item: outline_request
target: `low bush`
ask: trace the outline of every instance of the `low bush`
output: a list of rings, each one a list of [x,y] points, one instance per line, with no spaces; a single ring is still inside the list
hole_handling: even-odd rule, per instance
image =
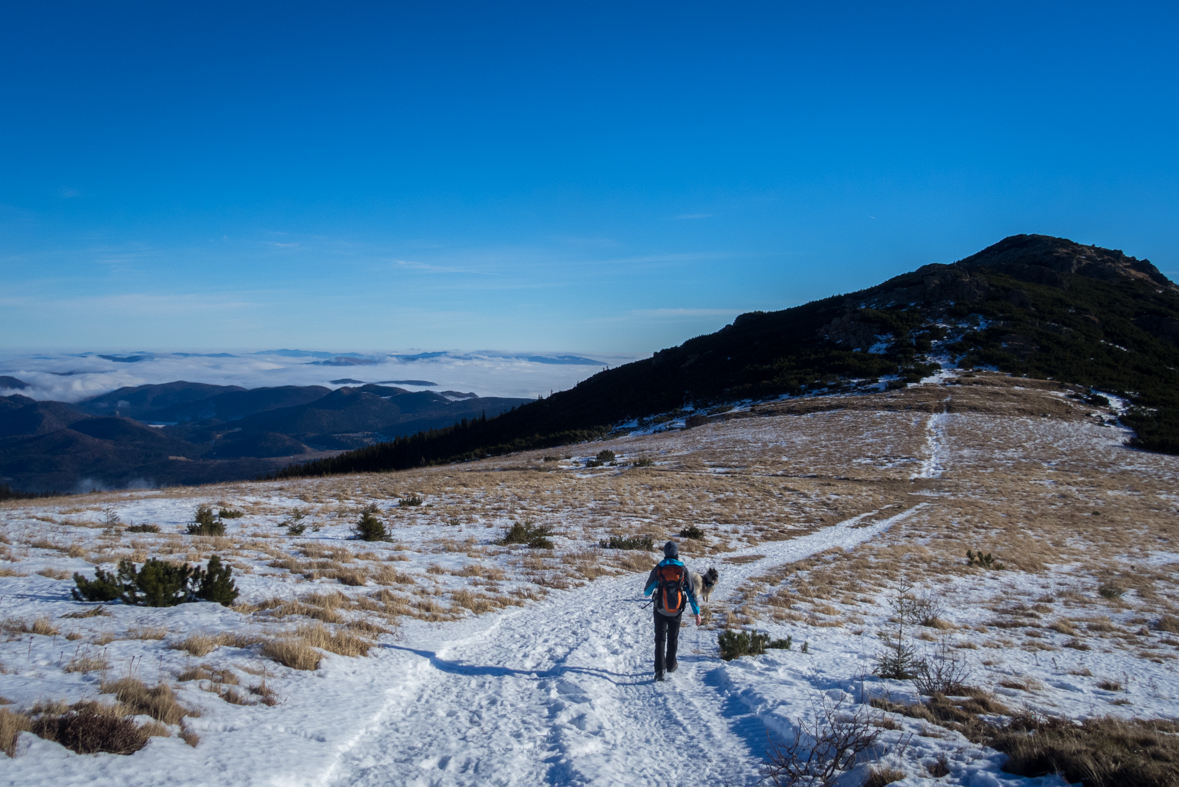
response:
[[[91,580],[86,578],[81,573],[74,573],[73,578],[77,587],[71,592],[74,600],[90,602],[109,602],[117,599],[123,594],[123,588],[116,574],[97,569],[95,579]]]
[[[133,525],[126,528],[124,532],[133,533],[157,533],[161,532],[161,528],[157,525],[153,524],[142,524],[138,525]]]
[[[762,771],[763,781],[778,787],[793,787],[797,785],[814,785],[818,787],[831,787],[840,776],[853,768],[863,759],[876,755],[877,743],[882,731],[876,724],[875,714],[867,707],[861,705],[853,712],[843,708],[844,700],[815,706],[814,722],[796,719],[791,737],[784,741],[770,741],[767,753],[767,762]],[[877,783],[886,784],[896,779]]]
[[[986,570],[1001,570],[1005,568],[1005,565],[996,561],[991,553],[976,552],[970,549],[966,550],[967,566],[982,568]]]
[[[225,523],[216,517],[208,505],[200,505],[194,517],[194,522],[187,526],[188,535],[207,536],[225,536]]]
[[[748,655],[752,656],[764,654],[767,648],[788,650],[792,648],[792,636],[785,639],[771,639],[769,633],[754,631],[734,631],[726,629],[718,635],[718,643],[721,659],[729,661]]]
[[[1115,600],[1119,599],[1127,592],[1122,588],[1111,583],[1104,583],[1098,587],[1098,594],[1102,597],[1108,600]]]
[[[128,604],[155,607],[175,606],[188,600],[192,592],[191,585],[196,584],[193,569],[186,564],[178,566],[150,557],[137,571],[133,562],[126,559],[119,562],[119,580],[123,587],[123,601]]]
[[[85,703],[70,711],[59,715],[45,714],[31,723],[31,732],[46,740],[54,741],[79,754],[109,753],[123,755],[129,755],[143,748],[149,739],[148,733],[130,718],[118,715],[94,703]]]
[[[640,457],[631,463],[631,467],[640,468],[655,466],[655,462],[651,459],[647,457]]]
[[[553,534],[552,528],[541,525],[535,525],[531,522],[514,523],[496,543],[502,546],[517,544],[522,544],[532,548],[553,549],[553,543],[550,538]]]
[[[679,531],[679,537],[695,540],[702,540],[705,535],[704,531],[695,525],[692,525]]]
[[[222,508],[217,515],[219,519],[235,519],[244,517],[244,512],[237,510],[226,508]]]
[[[412,507],[423,506],[424,500],[421,496],[415,495],[411,495],[406,497],[401,498],[398,503],[399,507]]]
[[[695,414],[688,417],[685,421],[685,427],[689,429],[706,425],[709,420],[707,416],[700,414]]]
[[[77,601],[106,602],[119,598],[126,604],[156,607],[165,607],[193,601],[210,601],[231,607],[238,595],[232,576],[232,568],[223,564],[218,556],[212,555],[205,570],[199,566],[175,565],[150,557],[139,570],[128,558],[120,561],[116,575],[96,568],[96,579],[90,580],[79,574],[74,575],[76,586],[72,595]]]
[[[361,516],[353,531],[355,539],[367,541],[390,541],[391,539],[384,523],[375,516],[379,509],[374,505],[369,505],[362,511]]]
[[[607,540],[599,541],[600,548],[626,550],[644,550],[649,551],[653,549],[654,545],[653,538],[649,536],[634,536],[628,537],[612,536]]]
[[[209,557],[206,569],[202,571],[198,568],[199,576],[199,584],[194,595],[199,600],[217,603],[227,607],[232,606],[239,594],[232,578],[232,568],[228,566],[223,566],[220,559],[216,554]]]

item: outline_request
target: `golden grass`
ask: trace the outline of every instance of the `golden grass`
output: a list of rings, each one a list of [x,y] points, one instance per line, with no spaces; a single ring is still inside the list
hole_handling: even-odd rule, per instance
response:
[[[203,657],[218,647],[227,646],[238,648],[247,648],[262,642],[263,638],[256,635],[233,632],[225,632],[217,634],[196,633],[169,644],[169,648],[177,650],[183,650],[197,657]]]
[[[302,641],[288,638],[268,641],[263,644],[261,652],[263,656],[292,669],[309,671],[317,669],[322,658],[319,652]]]
[[[127,639],[150,640],[160,640],[165,638],[168,633],[168,628],[165,626],[143,626],[141,627],[133,627],[128,630],[123,638]]]
[[[14,756],[17,740],[20,733],[31,730],[32,726],[31,720],[27,715],[11,711],[4,707],[0,707],[0,747],[10,758]]]
[[[104,655],[82,654],[77,654],[62,668],[64,672],[73,673],[106,672],[111,666],[109,661]]]
[[[140,680],[130,676],[111,681],[103,681],[100,685],[100,693],[113,694],[118,702],[132,709],[132,713],[149,715],[157,721],[167,725],[177,724],[187,715],[199,715],[180,706],[169,684],[162,683],[150,688]]]
[[[0,629],[13,633],[29,633],[44,636],[54,636],[60,634],[60,631],[47,616],[41,616],[31,622],[18,618],[10,618],[0,621]]]
[[[72,573],[69,571],[50,568],[44,568],[36,572],[38,575],[57,580],[64,580],[72,578]]]
[[[316,623],[298,626],[293,634],[307,645],[340,655],[352,657],[359,656],[367,656],[370,648],[375,645],[372,641],[344,632],[338,631],[334,632],[321,624]]]

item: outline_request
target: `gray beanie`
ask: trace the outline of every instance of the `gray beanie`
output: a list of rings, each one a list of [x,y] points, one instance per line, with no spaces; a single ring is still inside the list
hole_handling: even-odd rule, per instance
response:
[[[673,541],[668,541],[663,548],[665,558],[678,558],[678,545]]]

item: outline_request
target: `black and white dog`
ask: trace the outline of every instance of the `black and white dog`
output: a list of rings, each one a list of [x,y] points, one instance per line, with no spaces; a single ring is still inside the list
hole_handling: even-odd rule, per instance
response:
[[[702,575],[693,571],[689,571],[692,592],[700,603],[707,603],[713,588],[717,582],[719,576],[717,570],[713,567]]]

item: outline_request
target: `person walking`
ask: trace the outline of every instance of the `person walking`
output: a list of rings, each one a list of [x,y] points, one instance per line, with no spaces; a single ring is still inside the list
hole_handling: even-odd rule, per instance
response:
[[[677,658],[678,636],[682,616],[687,606],[691,606],[697,627],[701,625],[700,610],[692,590],[687,568],[678,558],[678,546],[673,540],[664,545],[664,559],[651,570],[644,592],[645,597],[655,592],[654,605],[655,653],[654,661],[655,681],[663,681],[666,673],[674,672],[678,666]]]

